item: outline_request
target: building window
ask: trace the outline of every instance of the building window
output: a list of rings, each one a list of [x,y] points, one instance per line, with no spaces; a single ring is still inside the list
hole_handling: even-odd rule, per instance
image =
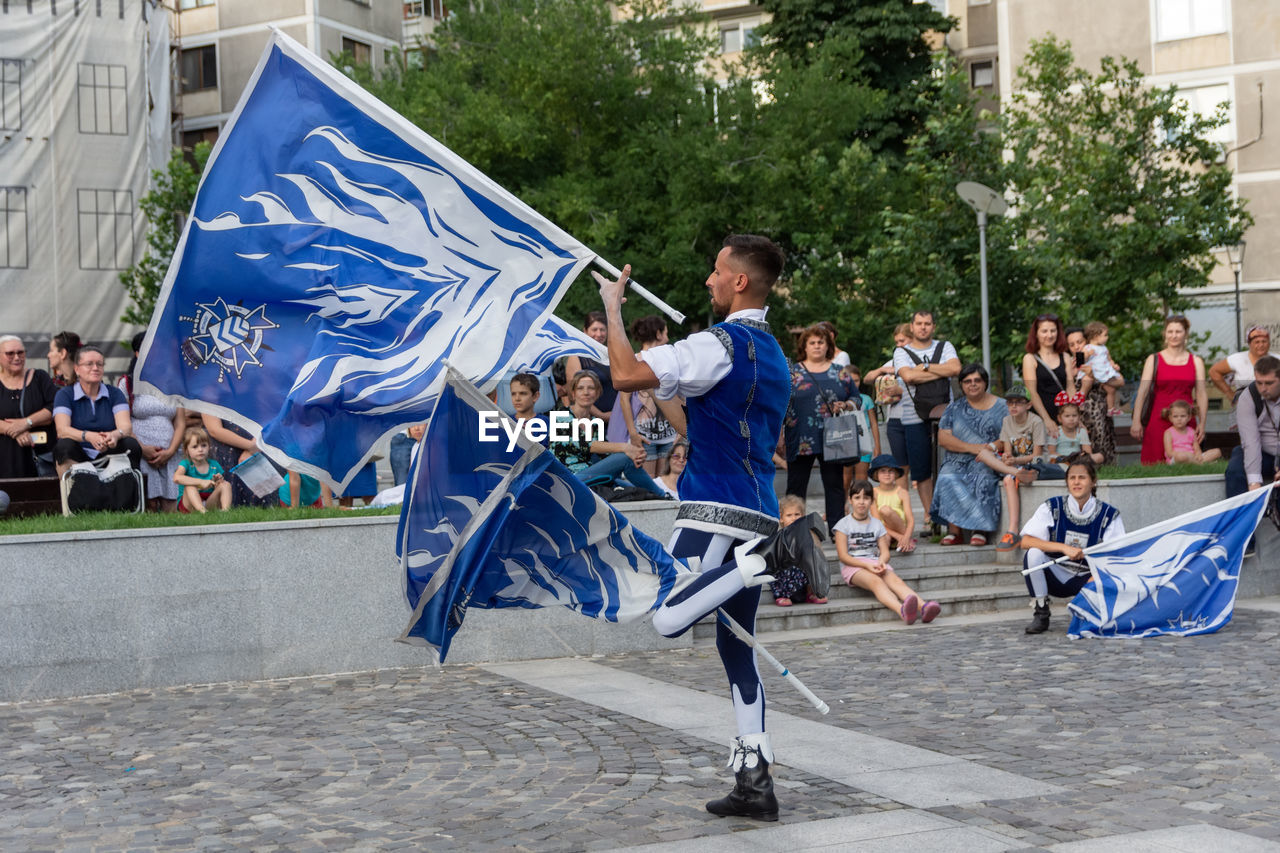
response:
[[[727,26],[722,26],[720,31],[721,39],[721,54],[734,53],[758,45],[759,39],[755,22],[736,22]]]
[[[404,0],[403,7],[403,17],[408,21],[427,16],[437,21],[443,21],[447,15],[447,11],[444,0]]]
[[[211,45],[181,50],[181,92],[188,93],[216,88],[218,84],[217,77],[217,66],[216,47]]]
[[[0,268],[26,268],[28,264],[28,246],[27,191],[25,187],[0,186]]]
[[[0,131],[14,131],[22,129],[22,113],[21,109],[22,93],[22,60],[16,59],[0,58]]]
[[[78,189],[77,196],[80,268],[88,270],[126,269],[133,262],[133,205],[132,192],[125,190]]]
[[[180,10],[188,10],[201,7],[206,7],[215,5],[215,0],[180,0]]]
[[[1157,41],[1168,41],[1226,32],[1226,16],[1224,0],[1156,0]]]
[[[123,135],[127,133],[127,114],[126,66],[121,65],[78,63],[78,86],[79,129],[81,133]]]
[[[356,64],[363,65],[367,65],[371,63],[371,47],[367,44],[348,37],[343,36],[341,44],[343,53],[349,53],[353,58]]]
[[[1175,97],[1187,106],[1189,114],[1204,117],[1213,115],[1217,110],[1218,106],[1230,100],[1229,86],[1224,83],[1220,84],[1177,89]],[[1223,145],[1228,145],[1235,140],[1235,132],[1233,122],[1229,122],[1209,132],[1206,137],[1211,141]]]
[[[970,66],[970,70],[971,84],[972,88],[993,88],[995,84],[994,60],[973,62]]]

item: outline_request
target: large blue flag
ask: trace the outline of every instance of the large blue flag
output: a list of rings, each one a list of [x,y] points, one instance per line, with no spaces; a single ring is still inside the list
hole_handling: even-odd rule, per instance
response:
[[[1098,585],[1088,584],[1068,606],[1073,615],[1068,634],[1072,637],[1142,637],[1163,634],[1190,635],[1214,632],[1231,620],[1244,551],[1264,512],[1273,486],[1268,486],[1130,533],[1086,554]]]
[[[452,370],[424,434],[403,505],[398,534],[407,601],[413,614],[401,641],[435,647],[442,662],[468,607],[490,608],[564,606],[591,617],[617,622],[635,620],[658,607],[673,592],[678,576],[693,577],[660,543],[634,528],[625,517],[594,493],[546,449],[520,435],[514,448],[500,430],[497,441],[479,441],[480,411],[495,411],[495,405]]]
[[[594,254],[293,40],[276,31],[215,147],[159,298],[138,365],[139,382],[196,410],[215,413],[249,430],[274,459],[343,487],[366,464],[379,440],[410,423],[425,421],[442,386],[445,360],[486,391],[510,368],[546,365],[560,354],[602,355],[600,347],[550,314],[569,284]]]

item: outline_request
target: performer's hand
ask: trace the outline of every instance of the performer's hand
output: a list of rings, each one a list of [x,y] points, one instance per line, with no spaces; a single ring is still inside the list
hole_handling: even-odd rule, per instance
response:
[[[601,299],[606,309],[624,304],[626,300],[624,295],[627,282],[630,277],[631,266],[627,264],[622,268],[620,277],[613,282],[593,269],[592,273],[598,282]]]
[[[1083,560],[1085,556],[1083,551],[1080,547],[1065,546],[1063,552],[1065,556],[1074,561],[1078,561]]]

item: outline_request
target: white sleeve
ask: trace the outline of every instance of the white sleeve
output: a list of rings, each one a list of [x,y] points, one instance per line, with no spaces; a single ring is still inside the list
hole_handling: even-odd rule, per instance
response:
[[[958,356],[954,347],[950,341],[944,341],[941,357],[941,362],[944,362],[952,360],[958,360]]]
[[[1101,542],[1108,542],[1113,541],[1125,535],[1126,533],[1124,525],[1121,516],[1117,513],[1109,526],[1104,530]]]
[[[705,331],[696,333],[681,341],[656,347],[637,353],[637,357],[653,370],[660,383],[655,393],[659,399],[668,400],[676,396],[697,397],[706,393],[730,372],[732,365],[729,353],[716,335]]]
[[[1039,506],[1020,531],[1020,535],[1027,536],[1032,536],[1046,541],[1050,540],[1050,528],[1052,520],[1052,515],[1047,501]]]

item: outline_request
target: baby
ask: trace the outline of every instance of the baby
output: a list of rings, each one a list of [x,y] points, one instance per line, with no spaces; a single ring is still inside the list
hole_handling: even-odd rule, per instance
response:
[[[1084,334],[1087,344],[1083,349],[1086,359],[1086,370],[1081,372],[1080,389],[1082,395],[1087,396],[1094,383],[1102,383],[1105,388],[1108,417],[1122,413],[1116,404],[1116,389],[1123,387],[1124,379],[1120,373],[1117,364],[1111,359],[1106,345],[1109,338],[1109,329],[1104,323],[1093,321],[1084,326]]]

